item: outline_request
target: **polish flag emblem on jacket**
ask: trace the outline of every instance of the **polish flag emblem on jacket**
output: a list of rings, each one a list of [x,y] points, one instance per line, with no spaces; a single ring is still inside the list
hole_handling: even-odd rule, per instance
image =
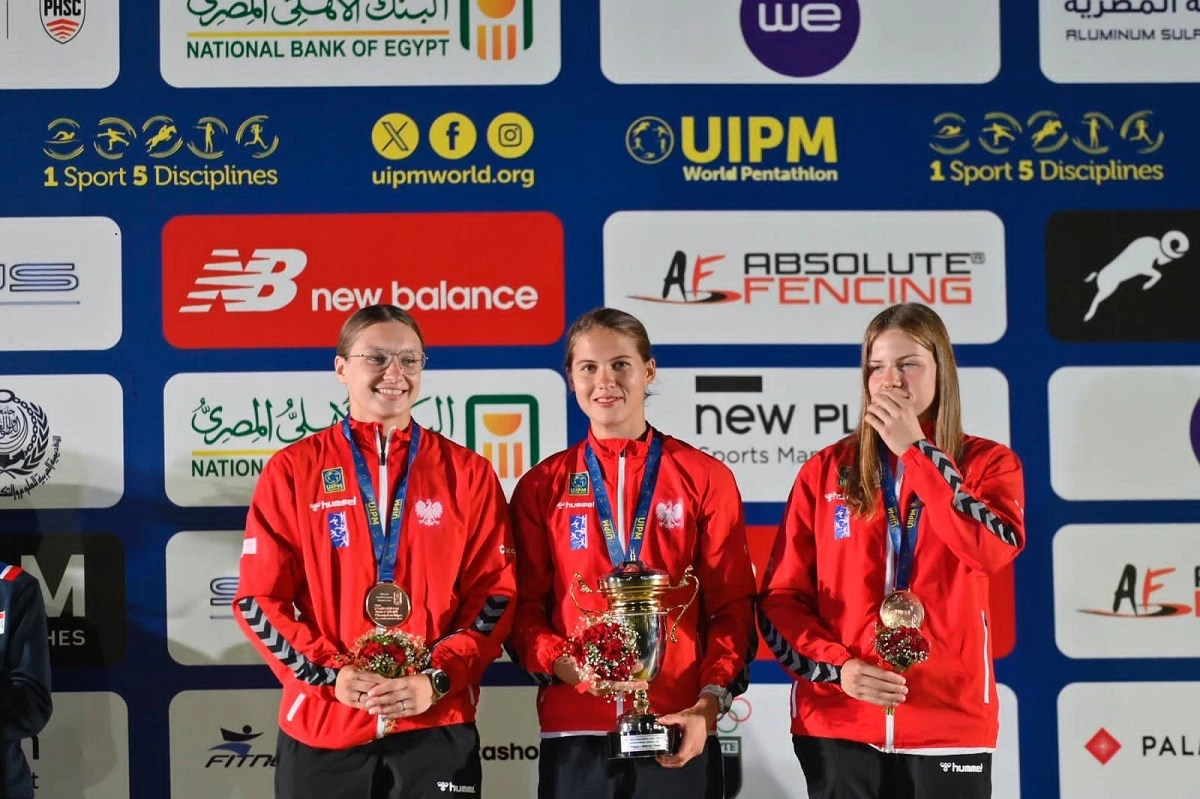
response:
[[[656,507],[656,517],[661,527],[666,530],[673,530],[681,526],[683,519],[683,513],[682,500],[672,502],[659,502]]]
[[[418,500],[416,504],[416,512],[419,523],[425,526],[435,526],[440,523],[443,513],[443,507],[440,501],[432,500]]]

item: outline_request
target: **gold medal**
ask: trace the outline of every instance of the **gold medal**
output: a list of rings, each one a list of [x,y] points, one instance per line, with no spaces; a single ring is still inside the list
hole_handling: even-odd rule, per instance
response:
[[[879,613],[880,619],[884,626],[890,629],[905,627],[919,628],[924,621],[925,611],[921,602],[917,596],[908,590],[899,590],[891,593],[882,603]]]
[[[366,595],[365,610],[369,619],[379,627],[388,628],[399,626],[408,618],[411,612],[411,601],[409,596],[402,588],[395,584],[381,582],[372,587]]]

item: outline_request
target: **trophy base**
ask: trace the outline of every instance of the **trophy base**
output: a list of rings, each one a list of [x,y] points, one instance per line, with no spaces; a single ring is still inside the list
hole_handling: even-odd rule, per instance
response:
[[[664,755],[674,754],[678,749],[682,734],[678,727],[659,724],[654,715],[646,715],[626,715],[619,718],[617,731],[608,733],[609,753],[610,759],[623,759],[652,758]]]

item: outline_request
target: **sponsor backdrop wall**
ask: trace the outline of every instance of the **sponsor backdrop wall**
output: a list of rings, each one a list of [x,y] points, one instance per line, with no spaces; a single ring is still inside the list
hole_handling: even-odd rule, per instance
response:
[[[1196,670],[1200,629],[1200,287],[1196,81],[1200,81],[1200,5],[1194,0],[890,0],[571,0],[0,0],[0,555],[40,578],[50,618],[56,712],[47,729],[27,746],[42,798],[248,797],[269,795],[279,687],[235,629],[230,613],[246,505],[263,462],[280,448],[344,417],[346,396],[330,371],[336,330],[352,309],[380,300],[412,307],[428,333],[431,355],[418,420],[489,457],[508,491],[531,465],[585,433],[559,370],[567,321],[601,302],[627,309],[647,322],[662,366],[651,421],[729,462],[741,486],[760,572],[795,471],[812,453],[853,429],[859,410],[856,344],[868,319],[892,301],[926,301],[942,314],[958,347],[967,429],[1011,444],[1026,464],[1028,548],[992,593],[1002,730],[995,777],[996,797],[1117,796],[1151,785],[1158,798],[1194,796]],[[721,723],[731,797],[804,796],[788,737],[788,681],[763,648],[751,688]],[[531,796],[539,748],[531,685],[510,662],[489,669],[480,709],[489,796]]]

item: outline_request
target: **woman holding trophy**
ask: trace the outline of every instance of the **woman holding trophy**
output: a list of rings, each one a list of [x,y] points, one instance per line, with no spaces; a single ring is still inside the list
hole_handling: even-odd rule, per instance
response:
[[[730,470],[712,457],[647,425],[644,402],[657,370],[646,331],[637,318],[618,310],[600,307],[577,319],[567,334],[567,382],[591,424],[587,439],[542,461],[520,480],[510,504],[517,547],[518,599],[510,652],[540,683],[537,705],[542,733],[538,796],[544,799],[620,799],[705,796],[710,782],[720,796],[720,751],[712,732],[735,695],[745,690],[756,641],[752,607],[755,585],[746,540],[740,495]]]
[[[506,500],[490,462],[412,420],[426,358],[424,341],[416,322],[398,306],[374,305],[354,313],[343,325],[335,360],[336,377],[349,389],[349,416],[342,422],[286,447],[271,458],[260,476],[248,514],[234,616],[283,685],[274,793],[280,799],[430,799],[454,792],[478,795],[481,790],[480,738],[474,722],[481,675],[498,654],[511,623],[516,580]]]
[[[1012,450],[994,441],[962,434],[956,363],[947,332],[936,312],[918,303],[892,306],[875,317],[866,329],[862,351],[863,410],[857,431],[806,461],[795,481],[764,580],[759,623],[771,650],[794,677],[792,740],[812,799],[974,798],[991,796],[991,758],[998,736],[998,707],[989,632],[989,576],[1009,565],[1025,545],[1022,466]]]

